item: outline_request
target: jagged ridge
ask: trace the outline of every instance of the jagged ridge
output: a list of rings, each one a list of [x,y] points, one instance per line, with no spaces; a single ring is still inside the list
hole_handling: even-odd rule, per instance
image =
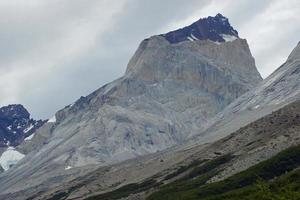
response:
[[[44,124],[44,120],[35,120],[31,118],[29,113],[22,105],[18,104],[15,104],[6,106],[0,108],[0,147],[15,146],[16,146],[21,143],[24,139],[25,138],[31,135],[36,129],[40,127]]]

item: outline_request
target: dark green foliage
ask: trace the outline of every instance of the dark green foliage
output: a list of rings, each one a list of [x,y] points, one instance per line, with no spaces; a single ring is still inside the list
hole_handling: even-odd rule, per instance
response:
[[[268,180],[281,175],[296,168],[296,167],[300,166],[300,146],[296,146],[298,147],[293,147],[286,150],[280,153],[274,157],[270,159],[260,163],[244,171],[226,179],[227,180],[206,185],[202,187],[198,194],[199,197],[204,197],[210,195],[214,195],[226,192],[235,189],[243,187],[255,183],[259,177],[265,180]]]
[[[209,197],[201,198],[199,199],[206,200],[238,200],[242,199],[249,200],[300,200],[300,170],[289,172],[289,173],[280,177],[273,181],[268,182],[261,179],[258,179],[257,183],[253,185],[248,186],[225,193]]]

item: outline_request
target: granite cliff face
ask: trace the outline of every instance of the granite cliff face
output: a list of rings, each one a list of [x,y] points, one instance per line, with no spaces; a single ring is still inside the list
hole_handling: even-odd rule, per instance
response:
[[[13,192],[28,187],[17,182],[25,176],[30,177],[29,184],[32,188],[48,180],[50,184],[58,184],[56,178],[57,172],[66,174],[65,170],[78,169],[81,173],[85,166],[92,164],[103,166],[148,154],[157,152],[182,143],[197,134],[209,120],[234,100],[257,85],[262,79],[257,71],[246,40],[239,38],[237,33],[229,24],[228,19],[219,15],[207,19],[218,22],[211,24],[205,19],[201,19],[194,25],[175,31],[175,38],[182,38],[176,35],[187,35],[186,30],[194,30],[194,26],[199,26],[198,33],[194,32],[193,39],[180,39],[170,40],[168,34],[151,37],[143,41],[129,63],[124,76],[102,87],[96,91],[59,111],[55,115],[55,120],[48,121],[41,129],[40,137],[34,137],[31,142],[33,147],[27,145],[25,149],[29,153],[14,169],[7,171],[6,176],[20,172],[20,176],[11,179],[2,186],[2,190],[8,189]],[[207,34],[211,30],[217,30],[216,34]],[[228,35],[235,36],[227,41]]]

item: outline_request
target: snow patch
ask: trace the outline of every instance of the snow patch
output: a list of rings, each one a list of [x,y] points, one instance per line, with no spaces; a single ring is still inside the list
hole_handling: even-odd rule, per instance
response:
[[[198,38],[193,35],[194,34],[191,34],[191,38],[195,40],[198,40]]]
[[[186,38],[191,41],[194,41],[194,39],[189,36]]]
[[[65,170],[68,170],[72,168],[71,166],[67,166],[66,165]]]
[[[25,155],[19,152],[12,147],[8,147],[8,149],[4,152],[3,153],[0,158],[0,164],[2,168],[6,171],[10,168],[18,163],[18,161],[22,159]]]
[[[224,34],[221,34],[221,36],[225,41],[226,42],[230,42],[235,40],[238,38],[236,36]]]
[[[252,108],[257,109],[260,107],[260,106],[261,105],[257,105]]]
[[[31,123],[30,126],[23,130],[24,133],[26,133],[30,131],[33,127],[34,127]]]
[[[47,122],[50,123],[55,123],[56,121],[56,119],[55,114],[54,116],[50,118]]]
[[[187,36],[187,39],[191,41],[193,41],[200,40],[192,34],[189,36]]]
[[[25,138],[24,140],[27,141],[31,140],[34,136],[36,134],[31,134],[31,135]]]

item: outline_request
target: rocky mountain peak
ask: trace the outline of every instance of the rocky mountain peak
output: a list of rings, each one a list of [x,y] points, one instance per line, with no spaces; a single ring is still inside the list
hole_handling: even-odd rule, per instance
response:
[[[23,141],[23,139],[29,136],[38,128],[42,125],[43,125],[44,121],[40,120],[35,120],[30,118],[30,113],[25,109],[23,105],[19,104],[13,104],[11,105],[5,106],[0,108],[0,146],[4,147],[9,146],[15,146],[19,144],[19,143]]]
[[[261,81],[262,79],[256,68],[254,59],[251,54],[249,47],[246,40],[238,37],[238,32],[231,27],[227,18],[218,13],[215,17],[202,18],[191,25],[165,34],[153,36],[142,41],[134,55],[128,64],[126,72],[126,76],[132,78],[150,82],[150,83],[170,80],[174,80],[178,82],[187,82],[195,84],[199,84],[203,78],[208,77],[203,68],[209,63],[211,71],[214,68],[224,74],[230,74],[231,78],[245,86],[249,89]]]
[[[231,41],[239,38],[238,33],[230,24],[228,18],[225,17],[220,13],[213,17],[210,16],[206,18],[201,18],[197,21],[190,25],[180,29],[166,33],[161,35],[162,36],[171,43],[178,43],[184,41],[206,40],[210,40],[216,42],[222,42]]]

